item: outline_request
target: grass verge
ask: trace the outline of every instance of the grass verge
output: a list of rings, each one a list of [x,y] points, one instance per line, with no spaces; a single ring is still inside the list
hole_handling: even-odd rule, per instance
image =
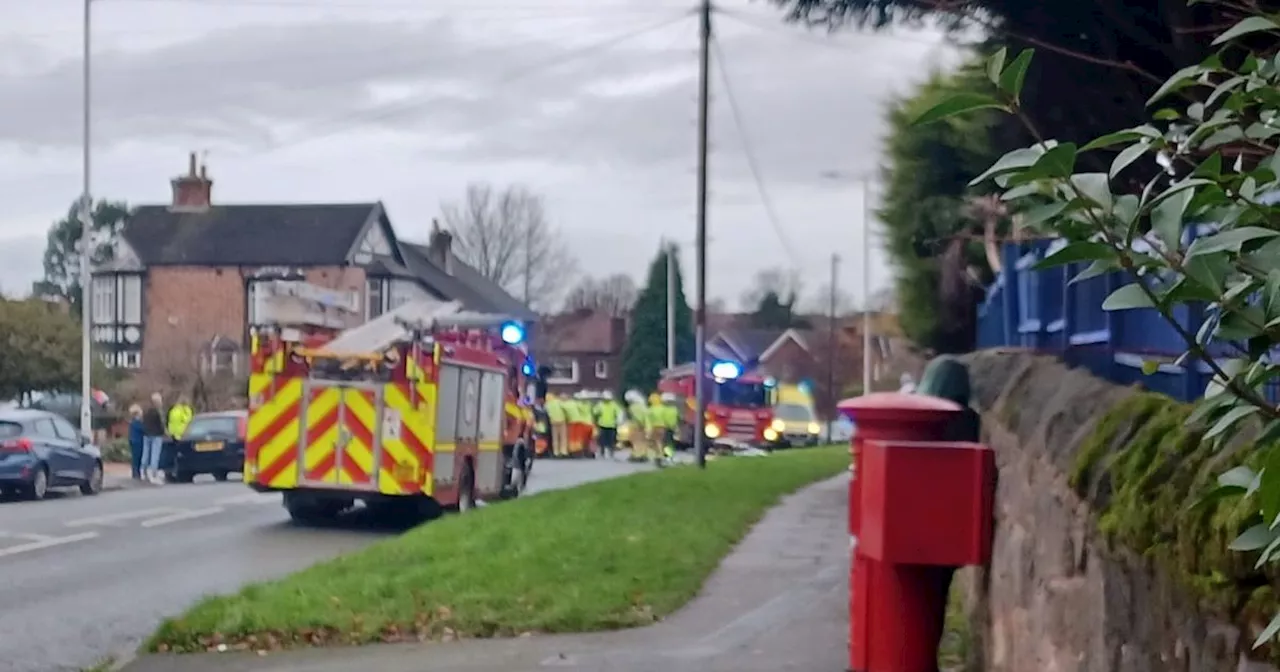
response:
[[[194,652],[218,648],[269,650],[294,647],[518,635],[523,633],[584,632],[647,625],[672,612],[692,598],[723,556],[781,496],[847,469],[847,447],[837,446],[784,452],[768,457],[715,460],[702,472],[687,466],[594,483],[477,510],[464,516],[450,516],[355,553],[325,562],[280,580],[248,586],[235,595],[206,598],[183,615],[165,621],[143,647],[149,651]]]

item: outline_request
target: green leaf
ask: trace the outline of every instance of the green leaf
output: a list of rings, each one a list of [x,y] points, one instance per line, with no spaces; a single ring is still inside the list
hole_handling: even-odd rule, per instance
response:
[[[1044,152],[1036,148],[1022,148],[1007,153],[995,162],[991,167],[969,182],[969,186],[975,186],[993,177],[1023,170],[1035,164]]]
[[[1072,263],[1112,258],[1117,256],[1116,250],[1110,246],[1102,243],[1090,241],[1076,241],[1068,244],[1036,263],[1032,268],[1039,269],[1053,268]]]
[[[1221,296],[1226,291],[1226,281],[1232,270],[1231,262],[1226,253],[1199,255],[1187,260],[1183,265],[1183,269],[1187,277],[1204,287],[1217,296]]]
[[[1170,94],[1194,84],[1194,79],[1209,70],[1201,65],[1192,65],[1181,69],[1164,82],[1154,94],[1148,100],[1146,104],[1150,105]]]
[[[1071,176],[1071,183],[1080,194],[1100,206],[1105,210],[1110,210],[1113,203],[1113,196],[1110,189],[1109,176],[1105,173],[1081,173]]]
[[[1222,164],[1223,160],[1220,153],[1215,152],[1199,164],[1193,172],[1192,175],[1196,177],[1215,179],[1219,178],[1222,173]]]
[[[1156,120],[1167,121],[1177,120],[1177,119],[1181,118],[1181,114],[1175,109],[1171,108],[1163,108],[1153,113],[1152,118]]]
[[[1023,227],[1030,228],[1051,220],[1061,213],[1069,205],[1066,202],[1059,201],[1034,207],[1024,213],[1021,223]]]
[[[1120,144],[1137,141],[1143,139],[1154,139],[1162,137],[1159,130],[1149,125],[1140,126],[1103,135],[1088,143],[1078,151],[1082,152],[1105,148]]]
[[[1076,275],[1069,283],[1072,284],[1093,278],[1101,276],[1114,271],[1121,270],[1116,260],[1112,259],[1104,259],[1095,261],[1088,267]]]
[[[910,123],[911,126],[920,126],[983,109],[997,109],[1009,111],[1007,107],[994,98],[985,94],[966,92],[952,95],[927,110]]]
[[[1064,178],[1070,176],[1075,165],[1077,146],[1073,143],[1062,143],[1046,151],[1027,172],[1028,176],[1034,178],[1048,177],[1057,178]]]
[[[1110,177],[1114,178],[1123,170],[1144,154],[1151,148],[1149,142],[1140,142],[1129,146],[1123,150],[1117,155],[1112,164],[1109,173]]]
[[[1212,45],[1219,45],[1252,33],[1278,29],[1280,25],[1262,16],[1251,16],[1242,20],[1213,40]]]
[[[1196,239],[1187,251],[1186,256],[1191,257],[1215,252],[1224,251],[1238,252],[1243,244],[1252,240],[1280,236],[1280,232],[1258,227],[1243,227],[1216,233],[1206,237]]]
[[[1142,286],[1132,283],[1121,287],[1114,291],[1104,300],[1101,308],[1105,311],[1115,311],[1145,308],[1151,308],[1155,305]]]
[[[1034,54],[1034,49],[1025,49],[1002,71],[998,84],[999,89],[1012,97],[1015,102],[1020,100],[1020,96],[1031,61]]]
[[[1250,468],[1242,465],[1229,470],[1218,476],[1217,482],[1222,486],[1235,486],[1243,490],[1252,488],[1258,475]]]
[[[993,85],[998,85],[1000,80],[1000,75],[1004,69],[1004,65],[1007,57],[1007,48],[1002,47],[994,54],[989,58],[986,64],[986,71],[988,78]]]
[[[1187,508],[1188,511],[1196,511],[1201,510],[1224,499],[1241,496],[1244,492],[1243,488],[1232,485],[1233,486],[1222,486],[1215,488],[1202,496],[1193,500]]]
[[[1266,524],[1259,524],[1251,527],[1239,535],[1229,546],[1230,550],[1241,551],[1253,551],[1261,549],[1268,545],[1273,540],[1273,533]]]
[[[1272,619],[1255,640],[1252,645],[1255,649],[1264,645],[1273,639],[1280,630],[1280,613],[1278,613]]]
[[[1149,360],[1143,360],[1142,362],[1141,369],[1144,375],[1154,375],[1159,371],[1160,365],[1159,361]]]
[[[1208,440],[1223,434],[1241,420],[1257,412],[1257,408],[1251,405],[1244,405],[1235,407],[1222,416],[1204,435],[1204,439]]]
[[[1156,204],[1151,212],[1152,229],[1160,241],[1165,245],[1167,250],[1175,252],[1181,248],[1181,243],[1183,227],[1183,216],[1194,195],[1194,191],[1187,189],[1180,192]]]
[[[1280,269],[1272,269],[1268,271],[1266,284],[1264,289],[1265,311],[1266,318],[1269,322],[1280,317]]]

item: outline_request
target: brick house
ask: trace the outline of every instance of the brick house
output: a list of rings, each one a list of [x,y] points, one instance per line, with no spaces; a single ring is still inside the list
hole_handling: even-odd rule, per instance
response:
[[[618,391],[621,379],[622,357],[627,335],[627,322],[625,318],[586,311],[546,317],[540,325],[534,344],[538,362],[551,368],[548,384],[549,391],[560,394],[571,394],[581,390]]]
[[[243,350],[251,327],[257,324],[263,303],[255,287],[268,280],[301,280],[334,290],[349,300],[355,321],[375,317],[406,302],[426,297],[461,301],[467,308],[531,320],[532,311],[453,255],[451,234],[436,227],[427,246],[400,241],[381,203],[223,205],[212,202],[212,180],[192,154],[188,173],[173,179],[171,204],[137,206],[113,240],[111,260],[94,269],[90,298],[93,342],[108,366],[132,369],[199,365],[203,371],[243,373]]]

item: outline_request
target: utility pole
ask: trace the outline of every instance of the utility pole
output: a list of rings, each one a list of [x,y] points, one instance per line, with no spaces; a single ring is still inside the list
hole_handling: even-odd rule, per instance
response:
[[[91,375],[92,361],[91,315],[92,311],[91,271],[92,251],[91,243],[92,225],[91,178],[91,0],[83,0],[83,128],[83,182],[79,216],[82,229],[80,239],[80,274],[82,333],[80,430],[85,437],[92,437]]]
[[[675,326],[676,314],[676,245],[668,242],[666,263],[667,269],[667,310],[666,323],[667,355],[666,361],[668,370],[673,369],[676,363],[676,330]]]
[[[863,203],[862,213],[863,235],[862,266],[863,302],[863,394],[870,394],[872,385],[872,338],[871,277],[870,268],[872,237],[871,226],[870,189],[871,181],[870,177],[863,177],[862,182],[862,191]]]
[[[712,0],[700,0],[698,129],[696,269],[697,281],[697,303],[695,325],[695,386],[696,408],[694,432],[694,448],[698,467],[703,470],[706,465],[705,415],[707,398],[706,335],[706,298],[707,290],[706,261],[708,184],[709,80]]]
[[[837,336],[837,285],[839,254],[831,254],[829,312],[829,353],[827,365],[827,387],[830,405],[830,410],[827,423],[827,441],[832,442],[834,421],[837,414],[838,395],[835,386],[835,372],[838,365]]]

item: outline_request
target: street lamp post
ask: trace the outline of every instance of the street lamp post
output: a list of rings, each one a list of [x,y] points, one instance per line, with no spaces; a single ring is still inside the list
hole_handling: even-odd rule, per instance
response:
[[[872,295],[870,265],[872,241],[871,220],[871,184],[874,178],[866,174],[850,178],[840,171],[822,171],[821,176],[827,179],[842,181],[846,180],[858,182],[861,187],[861,197],[862,249],[861,258],[862,270],[863,358],[862,374],[863,395],[871,392],[873,363],[872,352],[872,338],[873,322],[871,304]]]
[[[81,225],[80,248],[80,304],[82,325],[81,390],[80,425],[81,431],[87,438],[92,436],[91,370],[92,366],[91,337],[91,314],[92,310],[91,275],[92,248],[91,243],[92,221],[91,174],[91,0],[83,0],[83,149],[83,185],[79,211],[79,220]]]

